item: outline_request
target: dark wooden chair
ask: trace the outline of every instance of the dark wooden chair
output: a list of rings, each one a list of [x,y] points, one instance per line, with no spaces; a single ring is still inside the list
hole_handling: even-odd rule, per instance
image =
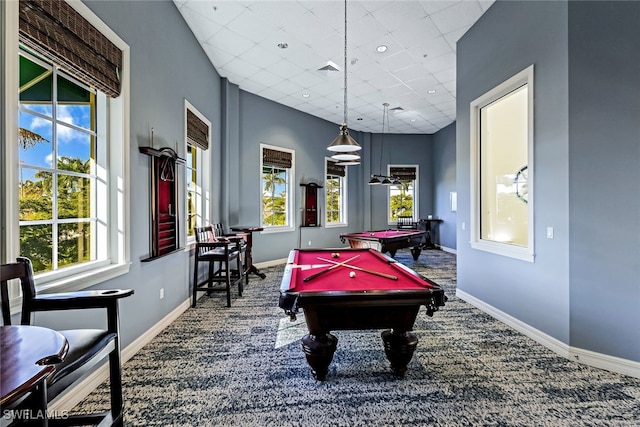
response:
[[[217,238],[225,238],[233,242],[238,242],[239,244],[241,261],[242,269],[242,274],[245,279],[245,284],[249,284],[249,269],[247,249],[248,248],[247,239],[247,233],[225,233],[224,226],[220,223],[216,223],[212,224],[214,236]],[[235,275],[235,270],[233,272]]]
[[[412,216],[398,216],[397,223],[397,229],[417,229],[417,224],[414,220]]]
[[[210,225],[203,227],[195,227],[196,242],[194,260],[192,307],[196,306],[198,291],[205,291],[209,295],[214,292],[221,291],[226,292],[227,302],[227,307],[231,307],[231,287],[237,284],[239,296],[242,296],[244,275],[241,260],[241,249],[239,240],[215,235],[214,227]],[[203,281],[199,281],[199,267],[202,262],[207,264],[207,278]],[[230,265],[235,261],[235,269]],[[223,287],[215,286],[222,283]]]
[[[55,364],[55,371],[47,381],[47,401],[50,401],[83,379],[108,359],[111,407],[109,411],[91,414],[72,416],[65,419],[49,419],[49,425],[123,425],[124,404],[122,394],[121,365],[118,308],[119,300],[132,295],[134,291],[129,289],[99,290],[43,294],[36,293],[31,262],[28,258],[19,257],[15,263],[4,264],[0,266],[0,290],[3,324],[11,325],[11,318],[8,285],[9,280],[20,279],[22,294],[21,325],[27,325],[31,323],[32,314],[36,312],[104,308],[107,314],[106,329],[79,329],[58,331],[65,337],[69,345],[68,352],[62,363]],[[18,405],[29,408],[29,397]]]

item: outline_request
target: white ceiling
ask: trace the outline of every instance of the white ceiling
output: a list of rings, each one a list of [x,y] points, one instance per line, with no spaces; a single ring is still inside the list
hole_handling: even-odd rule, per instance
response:
[[[432,0],[358,1],[350,0],[347,5],[347,112],[349,129],[377,133],[382,131],[383,102],[389,103],[390,118],[385,133],[433,133],[455,121],[456,71],[456,42],[492,4],[494,0],[436,1]],[[173,0],[177,7],[218,72],[243,90],[291,107],[337,124],[342,123],[344,114],[344,2],[333,0],[248,1],[222,0]],[[340,71],[319,72],[330,60]],[[375,52],[380,44],[389,48],[383,53]],[[288,49],[279,48],[278,43],[287,43]]]

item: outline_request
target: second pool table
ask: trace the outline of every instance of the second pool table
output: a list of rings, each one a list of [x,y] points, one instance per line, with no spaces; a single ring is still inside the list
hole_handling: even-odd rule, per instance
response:
[[[345,233],[340,236],[342,242],[348,241],[351,248],[373,248],[383,253],[388,252],[393,258],[397,250],[409,247],[414,260],[417,260],[421,252],[421,247],[425,241],[427,233],[426,230],[408,229],[387,229],[389,230],[368,231],[353,233]]]

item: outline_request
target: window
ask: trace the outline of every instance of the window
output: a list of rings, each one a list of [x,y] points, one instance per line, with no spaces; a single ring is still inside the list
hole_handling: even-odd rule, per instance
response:
[[[186,152],[186,180],[187,188],[186,195],[187,199],[186,204],[186,230],[187,242],[195,242],[195,227],[202,226],[209,222],[210,209],[209,182],[209,171],[210,161],[207,152],[211,135],[211,122],[185,99],[185,130]]]
[[[293,199],[292,183],[294,178],[294,151],[262,144],[260,148],[261,152],[261,225],[266,231],[289,231],[294,230]]]
[[[64,46],[40,44],[35,48],[26,38],[38,29],[23,27],[22,13],[43,13],[30,9],[39,6],[31,2],[7,2],[3,12],[3,37],[8,48],[3,50],[3,61],[9,71],[4,82],[17,89],[4,91],[4,138],[6,142],[2,155],[3,178],[2,195],[5,201],[2,219],[6,231],[2,249],[7,261],[19,256],[31,257],[36,275],[36,284],[40,290],[54,287],[60,291],[84,288],[128,272],[129,263],[128,200],[129,130],[125,116],[128,106],[128,47],[80,2],[72,7],[65,3],[50,15],[55,19],[58,9],[67,16],[77,15],[73,22],[92,34],[100,34],[114,44],[120,66],[110,74],[122,76],[116,85],[103,84],[105,75],[83,77],[84,69],[60,60]],[[59,23],[52,23],[57,28],[61,28]]]
[[[347,207],[346,196],[346,170],[345,166],[339,165],[334,160],[326,159],[325,168],[325,187],[326,191],[325,206],[325,222],[326,226],[342,226],[347,224],[346,205]]]
[[[106,219],[99,216],[96,194],[102,184],[98,182],[97,169],[106,167],[105,149],[98,150],[97,132],[98,104],[105,106],[104,95],[71,78],[56,67],[23,51],[20,55],[19,166],[18,192],[19,198],[20,254],[31,259],[35,273],[54,271],[65,267],[106,258],[97,245],[96,239],[99,229]]]
[[[388,200],[388,223],[392,224],[396,223],[399,216],[411,216],[416,220],[418,217],[418,202],[417,197],[418,193],[417,189],[418,183],[418,165],[388,165],[388,175],[398,180],[398,184],[389,185]]]
[[[533,262],[533,204],[532,193],[533,105],[533,65],[471,103],[471,216],[471,247]]]

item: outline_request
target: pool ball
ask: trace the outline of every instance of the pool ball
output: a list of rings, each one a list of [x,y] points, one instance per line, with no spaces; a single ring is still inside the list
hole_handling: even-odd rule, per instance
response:
[[[350,278],[352,278],[356,277],[356,273],[353,271],[351,271],[349,275]]]
[[[332,257],[334,258],[338,258],[339,257],[339,253],[332,253]]]

